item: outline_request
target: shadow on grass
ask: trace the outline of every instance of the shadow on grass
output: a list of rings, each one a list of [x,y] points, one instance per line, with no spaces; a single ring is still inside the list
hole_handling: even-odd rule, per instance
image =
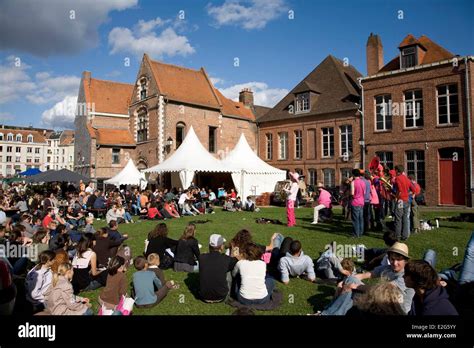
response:
[[[188,273],[188,275],[184,282],[189,290],[197,300],[200,300],[199,290],[200,290],[199,278],[199,274],[197,273]]]
[[[308,298],[307,301],[313,307],[313,311],[315,312],[319,310],[322,310],[331,300],[333,295],[334,295],[336,288],[335,286],[323,285],[318,285],[317,288],[317,293],[314,295]]]

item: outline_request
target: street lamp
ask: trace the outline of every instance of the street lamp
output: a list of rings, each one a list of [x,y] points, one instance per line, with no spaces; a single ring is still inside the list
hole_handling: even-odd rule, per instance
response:
[[[169,136],[165,143],[164,147],[163,148],[163,153],[167,152],[168,153],[169,153],[172,147],[173,143],[173,139]]]

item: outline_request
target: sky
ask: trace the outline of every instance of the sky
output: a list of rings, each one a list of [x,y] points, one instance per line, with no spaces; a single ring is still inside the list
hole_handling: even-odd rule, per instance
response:
[[[152,59],[196,69],[204,67],[213,82],[227,97],[237,100],[239,91],[246,86],[253,90],[256,104],[272,107],[319,64],[329,54],[346,60],[362,73],[366,74],[365,44],[370,33],[379,34],[384,48],[384,61],[388,62],[398,54],[398,45],[407,34],[425,35],[454,54],[474,56],[474,1],[466,0],[236,0],[0,0],[0,124],[23,126],[45,127],[57,129],[73,128],[75,106],[82,72],[88,69],[95,78],[130,83],[134,83],[143,54],[147,52]]]

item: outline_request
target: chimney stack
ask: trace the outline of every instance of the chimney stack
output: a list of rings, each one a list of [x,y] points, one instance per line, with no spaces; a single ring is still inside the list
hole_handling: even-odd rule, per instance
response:
[[[252,108],[254,105],[254,99],[252,90],[249,88],[243,88],[241,92],[239,92],[239,102],[243,103],[247,108]]]
[[[383,48],[381,40],[379,36],[371,33],[367,41],[366,48],[367,71],[367,75],[370,76],[375,74],[384,66],[383,59],[384,61],[383,54]]]
[[[82,79],[88,84],[86,85],[90,85],[91,76],[91,72],[89,71],[84,71],[82,75]]]

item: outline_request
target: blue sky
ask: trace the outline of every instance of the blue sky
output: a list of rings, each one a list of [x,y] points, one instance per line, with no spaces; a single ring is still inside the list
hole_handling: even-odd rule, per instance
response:
[[[2,0],[0,4],[0,123],[5,124],[57,128],[72,127],[73,109],[82,71],[90,69],[93,77],[130,83],[134,83],[143,52],[147,52],[153,59],[194,68],[205,67],[219,89],[228,97],[235,98],[242,87],[247,86],[253,88],[257,104],[272,106],[323,60],[329,53],[341,59],[347,58],[362,74],[366,74],[365,57],[365,45],[370,32],[380,34],[384,48],[385,63],[397,55],[397,46],[408,33],[418,36],[425,35],[450,51],[458,55],[474,54],[474,33],[471,19],[474,13],[474,1],[418,0],[388,0],[329,1],[323,0],[113,0]],[[130,58],[130,66],[124,66],[125,58]],[[234,66],[235,58],[239,58],[239,67]],[[291,10],[295,18],[289,19]]]

